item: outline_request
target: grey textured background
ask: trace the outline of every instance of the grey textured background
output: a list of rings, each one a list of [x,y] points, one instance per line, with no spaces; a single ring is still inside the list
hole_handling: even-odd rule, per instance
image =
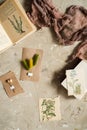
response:
[[[71,53],[72,52],[75,45],[69,46],[59,46],[53,33],[49,28],[44,28],[42,29],[37,31],[25,39],[17,45],[10,48],[0,55],[0,75],[4,74],[10,70],[14,72],[25,92],[14,97],[10,98],[9,99],[5,92],[1,83],[0,84],[0,130],[87,130],[87,95],[80,101],[79,101],[73,97],[69,97],[67,96],[67,92],[59,83],[59,76],[62,77],[63,73],[59,73],[59,72],[67,63],[65,62],[67,58]],[[36,48],[43,49],[44,53],[42,63],[42,67],[40,80],[39,82],[21,81],[19,80],[20,74],[20,63],[22,51],[22,47]],[[39,109],[38,107],[39,99],[43,97],[54,97],[59,96],[60,94],[61,109],[61,113],[62,117],[61,121],[57,121],[41,123],[39,120]],[[63,12],[65,11],[66,7],[73,4],[77,5],[81,5],[85,7],[87,7],[87,0],[53,0],[53,2],[57,8],[58,8]],[[20,0],[21,4],[24,1]]]

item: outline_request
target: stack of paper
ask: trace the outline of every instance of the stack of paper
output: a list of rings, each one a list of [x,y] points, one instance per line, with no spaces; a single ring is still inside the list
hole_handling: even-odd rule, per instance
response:
[[[66,88],[68,92],[68,96],[72,96],[72,95],[76,97],[77,99],[81,99],[85,94],[87,91],[87,84],[86,80],[87,74],[87,62],[85,61],[81,61],[75,68],[75,69],[66,70],[66,78],[62,83],[62,85]]]

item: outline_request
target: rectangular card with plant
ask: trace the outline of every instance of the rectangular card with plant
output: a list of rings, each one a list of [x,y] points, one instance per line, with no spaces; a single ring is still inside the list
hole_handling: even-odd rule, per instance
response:
[[[20,79],[23,80],[38,81],[40,77],[41,65],[42,58],[43,54],[43,50],[39,49],[25,48],[23,48],[22,53],[21,68]]]
[[[79,96],[84,94],[86,89],[85,86],[86,85],[85,82],[84,73],[83,69],[77,69],[79,70],[72,69],[70,70],[66,70],[66,79],[68,90],[68,95],[75,95]]]
[[[20,93],[23,93],[24,91],[22,87],[20,85],[15,75],[12,71],[10,71],[6,73],[1,76],[0,77],[0,81],[2,82],[3,86],[4,90],[5,88],[6,94],[10,97],[12,97]]]
[[[0,53],[9,47],[16,44],[21,40],[27,36],[31,34],[36,31],[36,28],[31,22],[27,16],[25,11],[19,0],[5,0],[3,4],[1,5],[0,6],[0,35],[2,38],[0,40]]]
[[[41,98],[39,101],[39,107],[40,115],[40,119],[41,123],[43,121],[49,121],[60,120],[61,119],[60,106],[60,97],[55,97],[57,98]]]

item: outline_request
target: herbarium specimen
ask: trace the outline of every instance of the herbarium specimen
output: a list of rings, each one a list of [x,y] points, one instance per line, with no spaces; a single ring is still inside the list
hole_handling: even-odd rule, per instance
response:
[[[9,18],[8,19],[13,27],[17,32],[21,34],[25,32],[22,28],[23,23],[21,18],[20,15],[18,20],[17,18],[14,14],[13,16],[13,19]]]

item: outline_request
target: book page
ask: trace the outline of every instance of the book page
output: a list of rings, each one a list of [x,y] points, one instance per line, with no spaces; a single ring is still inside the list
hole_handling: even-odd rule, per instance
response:
[[[13,43],[17,42],[18,41],[26,35],[31,33],[35,31],[36,28],[35,27],[30,21],[27,16],[23,8],[22,7],[22,6],[18,0],[6,0],[0,7],[0,17],[1,23],[3,26],[8,35]]]
[[[6,49],[11,46],[12,46],[12,43],[10,39],[3,28],[1,24],[0,25],[0,52]]]

